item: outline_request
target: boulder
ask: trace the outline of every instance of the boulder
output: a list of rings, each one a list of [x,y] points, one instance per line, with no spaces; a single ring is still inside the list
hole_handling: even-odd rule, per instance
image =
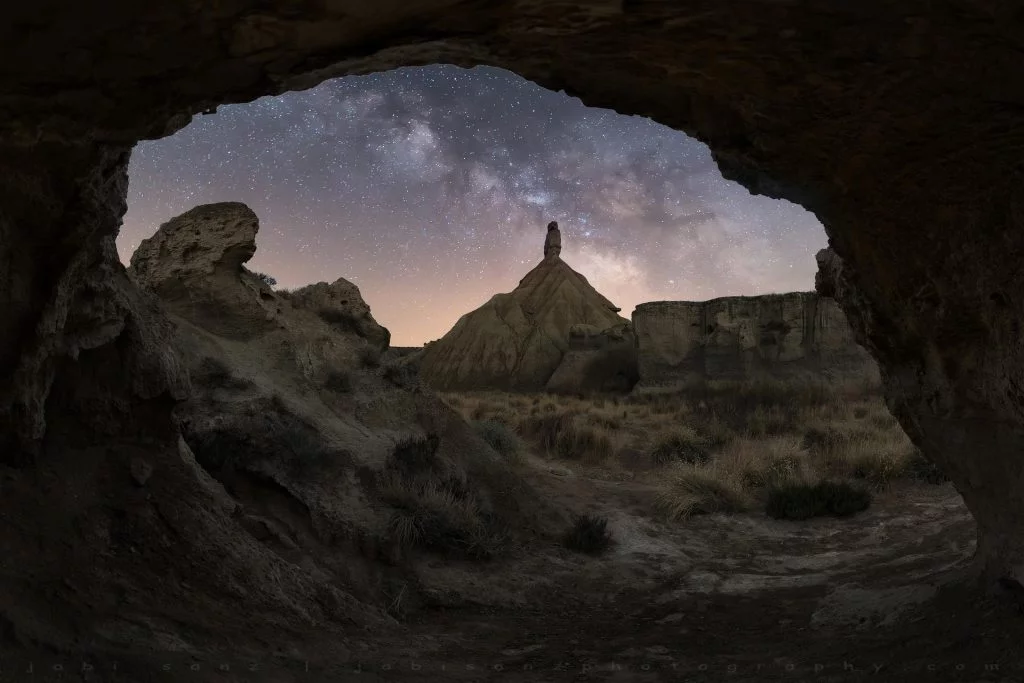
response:
[[[257,215],[242,203],[219,203],[198,206],[160,226],[152,237],[143,240],[131,258],[130,273],[137,283],[158,296],[166,308],[219,335],[234,339],[248,339],[274,329],[275,308],[269,286],[243,268],[256,252],[256,236],[259,228]]]
[[[287,296],[293,306],[314,312],[323,320],[343,332],[348,331],[353,332],[370,343],[382,353],[388,349],[390,341],[390,332],[375,321],[370,313],[370,308],[364,301],[358,286],[340,277],[332,283],[315,283],[293,291]]]

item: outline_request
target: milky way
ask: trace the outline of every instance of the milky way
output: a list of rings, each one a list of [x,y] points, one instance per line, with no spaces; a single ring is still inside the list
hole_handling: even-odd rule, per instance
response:
[[[593,108],[498,69],[431,66],[333,80],[306,91],[218,108],[169,138],[139,144],[131,156],[129,208],[118,243],[123,261],[162,223],[196,205],[221,201],[243,201],[261,217],[256,256],[247,266],[274,276],[282,288],[345,277],[359,286],[376,319],[392,331],[394,345],[418,345],[442,335],[463,315],[499,292],[509,291],[541,258],[546,222],[557,219],[563,231],[563,258],[628,315],[637,303],[656,300],[702,300],[719,296],[812,289],[815,253],[827,240],[815,216],[790,203],[755,196],[721,177],[705,145],[647,119]]]

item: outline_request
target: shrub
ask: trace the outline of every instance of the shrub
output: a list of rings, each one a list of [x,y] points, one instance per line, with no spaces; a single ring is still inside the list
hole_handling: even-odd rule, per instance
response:
[[[776,485],[782,482],[790,481],[796,477],[801,468],[801,463],[797,457],[791,456],[778,456],[776,457],[768,457],[762,466],[745,470],[742,474],[742,479],[745,486],[752,488],[758,488]]]
[[[556,452],[560,441],[564,434],[572,430],[575,413],[569,412],[542,412],[530,416],[523,424],[524,431],[529,436],[536,439],[543,450],[550,452]],[[542,411],[546,411],[548,405],[554,410],[553,404],[542,405]]]
[[[749,501],[738,478],[735,474],[719,467],[710,466],[677,465],[671,473],[657,495],[656,506],[672,521],[684,520],[695,514],[707,514],[719,512],[730,513],[745,511],[749,506]]]
[[[766,508],[767,515],[775,519],[801,520],[819,516],[829,516],[842,517],[866,510],[869,506],[872,498],[869,492],[842,482],[823,481],[816,484],[792,483],[775,486],[769,492]]]
[[[792,431],[797,425],[798,416],[797,412],[786,406],[756,406],[754,410],[746,416],[746,430],[752,434],[767,436],[783,434]]]
[[[892,480],[906,473],[906,464],[901,456],[891,452],[877,451],[870,453],[865,453],[856,458],[851,458],[849,462],[851,466],[851,474],[854,478],[867,481],[876,487],[883,488]]]
[[[476,499],[468,490],[464,481],[457,477],[412,476],[394,471],[381,473],[378,482],[378,493],[383,501],[396,509],[388,523],[388,532],[393,541],[405,548],[416,547],[448,555],[456,555],[472,559],[488,559],[500,553],[510,538],[508,531],[491,516],[482,512]]]
[[[273,277],[267,274],[259,272],[252,272],[253,276],[260,280],[269,287],[273,287],[277,285],[277,280]]]
[[[803,447],[809,450],[813,450],[821,452],[827,452],[847,442],[848,438],[844,434],[833,427],[829,426],[827,427],[812,427],[806,430],[803,437]]]
[[[685,428],[679,428],[662,434],[656,442],[651,452],[651,460],[658,465],[664,465],[674,462],[681,462],[691,464],[704,464],[710,460],[710,454],[705,440],[699,437],[692,430]]]
[[[435,434],[430,434],[425,437],[411,437],[397,443],[389,459],[388,465],[406,475],[413,475],[428,472],[437,472],[441,470],[442,464],[437,454],[441,439]]]
[[[375,346],[368,345],[361,348],[359,352],[359,358],[361,362],[365,367],[374,368],[380,367],[382,355],[381,351]]]
[[[510,462],[521,461],[525,446],[519,436],[506,425],[495,420],[473,421],[473,426],[478,435],[486,441],[497,453]]]
[[[721,448],[729,444],[736,438],[736,434],[728,424],[714,416],[702,424],[698,431],[701,437],[709,450],[713,451]]]
[[[611,535],[607,528],[607,518],[602,516],[584,514],[575,516],[573,524],[563,537],[564,546],[576,552],[594,555],[600,554],[610,547],[612,540]]]
[[[561,412],[543,413],[532,415],[522,423],[524,433],[529,437],[537,440],[541,449],[550,454],[569,460],[587,460],[593,462],[600,461],[611,456],[614,450],[614,444],[608,430],[600,426],[585,424],[581,413],[574,409]]]
[[[335,393],[349,393],[352,389],[353,385],[351,373],[340,370],[333,370],[328,373],[325,378],[323,384],[324,388]]]
[[[384,379],[397,386],[403,387],[407,387],[415,383],[417,378],[417,373],[410,365],[394,362],[396,363],[388,363],[384,368],[383,375]]]

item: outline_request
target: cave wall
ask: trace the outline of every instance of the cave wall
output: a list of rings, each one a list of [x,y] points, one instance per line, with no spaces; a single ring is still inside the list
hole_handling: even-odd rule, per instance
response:
[[[879,361],[890,407],[913,438],[952,478],[980,523],[979,564],[988,574],[1024,573],[1024,505],[1017,494],[1024,482],[1024,345],[1024,269],[1024,81],[1016,77],[1024,47],[1024,8],[1009,0],[866,0],[853,4],[809,0],[665,1],[655,0],[384,0],[370,5],[352,0],[289,0],[282,2],[155,0],[147,3],[46,1],[8,6],[0,26],[0,304],[0,442],[7,464],[31,465],[60,438],[46,424],[90,436],[98,445],[116,437],[144,443],[132,421],[119,418],[137,398],[179,397],[188,387],[166,342],[165,322],[125,277],[111,242],[125,210],[127,149],[139,139],[167,135],[216,105],[315,85],[327,77],[433,62],[503,66],[552,89],[563,89],[590,104],[651,117],[708,142],[723,173],[755,192],[800,202],[823,221],[832,247],[822,258],[820,292],[838,299],[860,341]],[[83,350],[99,351],[114,344],[124,380],[106,381],[74,362]],[[173,425],[150,430],[153,453],[173,453]],[[108,400],[84,401],[85,386],[109,386]],[[171,419],[168,406],[146,417],[158,423]],[[71,477],[66,453],[55,476]]]

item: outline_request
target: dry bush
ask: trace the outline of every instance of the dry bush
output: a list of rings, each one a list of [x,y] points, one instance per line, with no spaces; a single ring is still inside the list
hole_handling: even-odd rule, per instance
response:
[[[682,521],[696,514],[706,514],[718,512],[729,513],[742,512],[750,508],[751,500],[745,492],[742,482],[736,473],[723,468],[715,462],[705,465],[693,465],[679,464],[672,467],[665,477],[656,499],[656,506],[672,521]]]
[[[651,460],[657,465],[666,465],[676,462],[692,464],[703,464],[709,461],[711,457],[707,441],[701,437],[691,428],[684,426],[678,426],[672,429],[663,431],[655,437],[653,446],[650,452]]]
[[[818,446],[818,452],[824,457],[820,468],[829,475],[863,480],[880,489],[889,485],[893,480],[906,477],[917,452],[907,436],[896,427],[887,430],[855,428],[844,432],[841,428],[836,428],[826,447]]]
[[[613,433],[606,427],[588,422],[584,414],[574,409],[530,415],[520,422],[520,428],[524,436],[535,441],[540,449],[550,455],[565,459],[591,463],[602,462],[612,457],[616,450],[616,440]]]
[[[530,446],[553,457],[598,464],[617,462],[619,467],[636,470],[677,461],[708,464],[701,477],[724,472],[726,489],[737,483],[756,496],[771,486],[794,482],[812,484],[828,479],[861,480],[882,488],[898,477],[943,482],[943,474],[916,451],[888,410],[876,387],[854,385],[834,387],[824,382],[714,381],[672,392],[631,395],[625,397],[503,394],[498,392],[451,395],[445,398],[469,420],[502,423],[525,439]],[[614,457],[624,453],[631,455],[626,459]]]
[[[720,470],[729,472],[733,476],[738,478],[746,489],[758,489],[785,482],[815,480],[817,476],[806,450],[802,446],[800,439],[794,436],[780,436],[763,439],[741,438],[727,445],[717,457]]]
[[[437,458],[437,437],[412,438],[397,444],[385,468],[376,477],[376,493],[380,500],[395,509],[388,528],[392,540],[404,548],[416,547],[439,553],[477,559],[488,559],[498,554],[507,546],[510,536],[506,526],[484,509],[464,473],[453,471]]]
[[[478,435],[482,438],[500,455],[509,463],[520,464],[525,460],[526,446],[520,437],[506,424],[494,420],[474,421],[473,426]]]
[[[344,370],[333,370],[328,372],[324,378],[323,384],[323,388],[334,393],[343,394],[351,392],[353,387],[353,382],[352,373]]]
[[[584,514],[575,516],[572,526],[563,536],[563,544],[569,549],[577,552],[595,555],[602,553],[609,548],[612,542],[611,534],[607,529],[607,518],[602,516]]]

